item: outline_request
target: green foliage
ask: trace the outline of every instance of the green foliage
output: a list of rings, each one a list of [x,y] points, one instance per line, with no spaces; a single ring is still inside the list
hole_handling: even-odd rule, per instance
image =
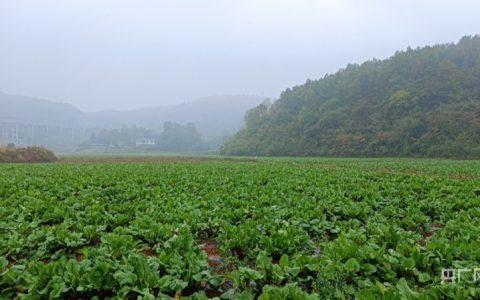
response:
[[[457,44],[440,45],[399,52],[389,59],[368,61],[360,65],[351,65],[335,74],[315,81],[308,80],[304,85],[288,89],[282,93],[280,99],[271,105],[262,104],[248,112],[245,118],[246,126],[223,146],[222,153],[233,155],[314,156],[395,156],[473,158],[480,158],[480,36],[462,38]]]
[[[174,152],[183,152],[205,150],[206,146],[202,140],[200,135],[196,129],[193,123],[189,123],[185,125],[180,124],[172,122],[166,122],[164,125],[163,131],[160,136],[157,148],[163,151]]]
[[[480,224],[480,163],[475,161],[344,159],[268,159],[255,162],[242,160],[151,164],[84,164],[0,165],[0,244],[0,299],[171,299],[181,295],[182,299],[205,299],[216,296],[228,299],[478,299],[480,291],[477,282],[441,284],[442,268],[475,268],[480,266],[480,243],[477,237]],[[205,249],[206,240],[211,241],[219,265],[211,265],[212,254]]]

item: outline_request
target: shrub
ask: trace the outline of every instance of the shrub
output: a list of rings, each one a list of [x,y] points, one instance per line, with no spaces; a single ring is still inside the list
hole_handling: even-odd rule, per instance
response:
[[[40,147],[14,148],[9,147],[5,148],[0,148],[0,163],[30,163],[49,162],[53,162],[57,160],[55,154],[51,151],[47,149]]]

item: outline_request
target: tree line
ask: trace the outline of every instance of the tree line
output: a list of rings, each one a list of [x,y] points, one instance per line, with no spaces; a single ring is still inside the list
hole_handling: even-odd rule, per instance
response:
[[[104,145],[113,148],[149,150],[155,151],[174,152],[183,152],[202,151],[209,150],[211,145],[204,141],[192,122],[184,125],[173,122],[165,122],[163,126],[163,131],[159,132],[158,131],[136,126],[129,127],[123,126],[119,129],[103,129],[97,133],[93,133],[89,139],[81,144],[79,150],[85,150],[97,145]],[[155,145],[138,145],[137,142],[145,139],[154,139]]]
[[[423,157],[480,158],[480,36],[465,36],[457,43],[431,46],[398,52],[390,58],[383,60],[372,60],[359,64],[352,64],[332,75],[326,75],[318,80],[309,80],[303,85],[286,89],[277,101],[271,103],[267,101],[247,112],[245,116],[245,127],[228,141],[222,148],[222,154],[237,155],[312,156],[398,156]]]

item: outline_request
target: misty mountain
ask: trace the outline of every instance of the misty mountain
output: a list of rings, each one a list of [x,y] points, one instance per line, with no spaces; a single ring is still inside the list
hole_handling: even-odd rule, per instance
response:
[[[303,85],[285,90],[274,104],[265,103],[249,111],[246,116],[246,127],[231,139],[223,148],[224,154],[247,155],[341,156],[408,156],[480,158],[480,36],[462,38],[457,44],[446,44],[403,51],[386,60],[371,60],[359,65],[353,64],[335,74],[316,80],[309,80]]]
[[[12,121],[32,123],[47,124],[69,126],[87,126],[88,119],[85,114],[70,104],[59,103],[37,98],[18,95],[12,95],[0,92],[0,120],[5,121]]]
[[[242,95],[236,96],[214,96],[174,105],[146,108],[129,111],[105,111],[90,113],[83,112],[71,105],[30,97],[8,94],[0,92],[0,120],[34,123],[62,125],[67,127],[72,126],[83,127],[91,129],[112,128],[119,128],[123,126],[138,126],[158,130],[162,129],[164,123],[169,121],[182,124],[193,123],[202,135],[224,135],[233,134],[241,128],[245,112],[249,109],[261,103],[264,97],[256,96],[246,96]]]
[[[118,128],[122,126],[132,126],[134,125],[157,130],[162,129],[165,122],[174,122],[182,124],[193,123],[202,135],[207,136],[219,136],[235,134],[242,126],[245,112],[249,109],[256,106],[262,102],[265,98],[260,96],[233,95],[224,95],[222,96],[214,96],[198,99],[193,101],[180,104],[165,106],[146,108],[122,112],[123,111],[105,111],[86,114],[90,124],[100,128]]]
[[[183,124],[193,123],[198,131],[211,149],[217,149],[224,141],[225,136],[233,134],[242,127],[244,115],[247,110],[259,104],[264,99],[259,96],[214,96],[176,105],[140,109],[129,111],[106,111],[91,113],[83,112],[71,105],[30,97],[0,93],[0,144],[12,143],[25,146],[32,145],[42,145],[58,151],[73,151],[82,143],[88,141],[92,133],[97,133],[104,129],[108,130],[117,129],[127,126],[137,126],[157,132],[162,132],[165,122],[171,122]]]

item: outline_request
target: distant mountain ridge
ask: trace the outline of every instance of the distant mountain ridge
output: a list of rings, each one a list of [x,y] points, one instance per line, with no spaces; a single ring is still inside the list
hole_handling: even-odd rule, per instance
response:
[[[93,128],[118,128],[122,126],[141,126],[146,128],[160,130],[165,122],[170,121],[180,123],[194,123],[197,128],[202,135],[224,135],[233,134],[241,128],[245,112],[249,109],[257,105],[264,99],[260,96],[234,95],[222,95],[203,98],[181,104],[138,109],[129,111],[104,111],[89,113],[83,112],[69,104],[60,103],[37,98],[18,95],[12,95],[0,92],[0,120],[6,120],[22,122],[40,123]]]
[[[0,120],[37,123],[42,124],[51,124],[69,126],[86,126],[88,119],[86,115],[72,105],[68,104],[60,103],[38,98],[17,95],[13,95],[0,92]]]

